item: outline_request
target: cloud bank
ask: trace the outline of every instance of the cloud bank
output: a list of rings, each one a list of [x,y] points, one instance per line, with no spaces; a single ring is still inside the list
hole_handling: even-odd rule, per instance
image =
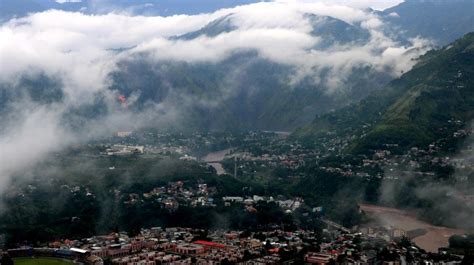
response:
[[[426,51],[428,43],[421,39],[409,39],[409,44],[402,45],[384,34],[385,24],[374,12],[331,2],[278,1],[258,3],[219,10],[213,13],[196,15],[178,15],[166,17],[151,17],[112,13],[101,15],[88,15],[81,13],[52,10],[9,21],[0,26],[0,83],[4,89],[22,89],[22,77],[40,75],[59,79],[63,96],[59,101],[47,104],[33,102],[24,97],[9,102],[15,111],[14,119],[3,112],[1,120],[9,129],[0,131],[0,181],[6,181],[15,169],[33,163],[51,151],[58,150],[72,143],[84,141],[108,133],[117,128],[117,124],[127,124],[135,129],[153,119],[172,121],[176,114],[172,112],[173,106],[158,104],[147,109],[142,113],[132,113],[116,107],[117,92],[110,88],[109,76],[117,67],[118,62],[142,56],[153,62],[168,61],[219,63],[237,51],[253,50],[262,58],[296,68],[293,83],[309,76],[317,82],[322,71],[329,74],[327,80],[328,94],[342,86],[355,67],[370,67],[378,71],[388,72],[395,77],[407,70],[414,64],[413,59]],[[313,32],[322,23],[341,23],[348,27],[355,27],[367,33],[367,38],[362,41],[334,41],[323,47],[321,46],[330,37]],[[98,99],[98,94],[108,109],[107,115],[98,119],[81,119],[81,131],[64,125],[64,117],[73,109],[85,108]],[[233,28],[213,36],[202,34],[190,39],[178,38],[184,34],[200,30],[219,18],[229,18],[224,21]]]

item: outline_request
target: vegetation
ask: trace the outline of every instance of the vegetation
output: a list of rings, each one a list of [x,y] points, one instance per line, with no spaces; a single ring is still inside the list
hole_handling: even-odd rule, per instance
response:
[[[66,265],[75,264],[72,262],[67,260],[52,258],[14,258],[13,261],[15,265]]]
[[[195,162],[160,156],[113,157],[92,155],[96,150],[75,150],[55,155],[30,171],[19,172],[13,183],[2,197],[3,205],[0,221],[0,230],[8,235],[8,242],[19,242],[30,239],[43,241],[60,238],[78,238],[120,229],[130,230],[140,225],[147,226],[165,224],[171,224],[184,215],[191,210],[184,208],[169,216],[155,205],[148,201],[130,207],[123,204],[129,194],[149,192],[156,187],[163,186],[172,181],[184,180],[187,186],[203,182],[215,187],[224,194],[236,194],[245,185],[234,179],[216,176],[214,171]],[[188,217],[182,220],[198,221],[202,213],[198,210],[191,211],[197,214],[196,218]]]
[[[7,234],[7,243],[11,246],[34,239],[33,245],[51,240],[70,238],[80,238],[113,231],[127,231],[133,234],[139,233],[140,228],[158,226],[166,227],[177,226],[207,229],[212,228],[258,230],[276,227],[293,230],[297,224],[315,229],[319,227],[317,220],[318,214],[310,218],[306,214],[313,212],[312,207],[322,206],[327,216],[348,226],[353,226],[362,220],[355,200],[339,200],[334,197],[343,190],[349,190],[351,185],[359,185],[345,177],[335,174],[328,174],[318,171],[311,166],[304,168],[311,175],[289,185],[286,175],[292,173],[286,169],[281,168],[269,173],[269,178],[264,181],[243,177],[237,179],[227,175],[217,176],[212,168],[193,161],[185,161],[169,156],[155,155],[149,154],[129,157],[99,156],[97,146],[70,150],[54,155],[31,170],[17,173],[17,177],[2,198],[4,207],[0,220],[0,232]],[[185,203],[174,209],[167,209],[153,197],[148,198],[141,195],[156,188],[176,181],[183,181],[184,185],[190,187],[203,183],[216,188],[214,196],[216,207],[193,207]],[[260,202],[246,210],[243,205],[224,206],[222,196],[252,196],[256,194],[285,198],[302,197],[305,201],[305,211],[294,214],[286,214],[277,204]],[[139,198],[130,203],[130,194],[137,194]],[[326,163],[337,163],[331,160]]]
[[[459,235],[455,235],[450,237],[449,242],[449,246],[450,248],[466,250],[474,250],[474,235],[472,234],[468,235],[463,235],[465,236]]]
[[[356,140],[352,141],[346,151],[350,153],[366,153],[376,149],[381,149],[387,144],[398,144],[394,151],[401,152],[413,146],[424,147],[438,139],[445,138],[464,126],[474,118],[474,92],[472,88],[474,84],[474,33],[470,33],[463,38],[446,47],[436,51],[432,51],[423,56],[415,67],[398,79],[391,82],[388,87],[365,99],[360,102],[337,111],[316,117],[312,124],[302,128],[295,133],[294,137],[313,140],[330,133],[338,135],[357,135]]]

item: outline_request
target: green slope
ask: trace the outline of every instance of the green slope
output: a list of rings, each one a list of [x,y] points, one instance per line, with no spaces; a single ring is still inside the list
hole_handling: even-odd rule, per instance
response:
[[[439,50],[427,53],[414,68],[398,79],[393,81],[384,89],[355,104],[334,112],[319,116],[309,125],[296,131],[295,137],[307,139],[315,139],[328,133],[344,136],[350,135],[355,136],[347,149],[348,152],[359,153],[374,149],[380,148],[385,144],[398,144],[402,149],[414,146],[424,146],[443,137],[450,135],[457,128],[470,122],[474,116],[474,33],[470,33],[453,43]]]

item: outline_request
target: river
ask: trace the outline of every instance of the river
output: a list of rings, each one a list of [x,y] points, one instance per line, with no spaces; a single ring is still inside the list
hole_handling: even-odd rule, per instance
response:
[[[387,225],[408,231],[419,229],[423,230],[424,234],[412,238],[412,241],[425,250],[432,252],[437,252],[439,247],[447,247],[449,244],[449,237],[455,234],[464,234],[465,230],[432,225],[424,221],[417,219],[414,213],[404,210],[393,208],[367,204],[360,204],[361,209],[370,215],[375,218],[376,222],[383,225]]]
[[[229,149],[226,149],[209,153],[201,159],[209,165],[215,168],[218,175],[222,175],[227,173],[226,172],[223,167],[221,163],[218,161],[222,161],[228,153],[229,154],[232,150],[232,148],[227,148]]]

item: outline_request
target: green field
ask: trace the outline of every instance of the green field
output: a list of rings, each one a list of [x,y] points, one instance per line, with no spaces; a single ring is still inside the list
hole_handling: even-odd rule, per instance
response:
[[[16,258],[12,260],[14,260],[14,264],[17,265],[68,265],[75,264],[71,261],[61,259],[51,258]]]

